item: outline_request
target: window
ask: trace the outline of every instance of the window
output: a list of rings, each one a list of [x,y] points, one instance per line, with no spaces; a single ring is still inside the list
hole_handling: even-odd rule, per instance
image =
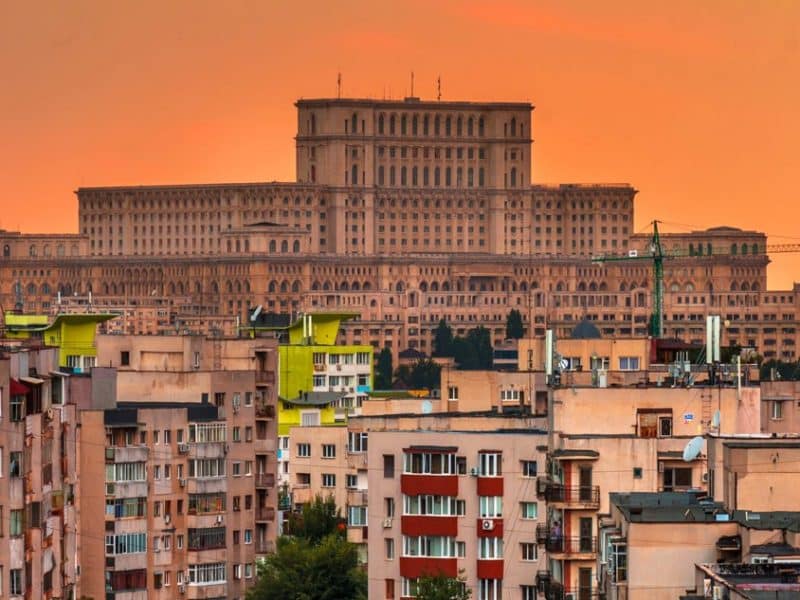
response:
[[[251,544],[252,542],[252,530],[250,529],[245,529],[244,532],[244,543],[247,544]]]
[[[481,496],[479,499],[479,513],[481,518],[498,518],[502,517],[502,508],[503,500],[502,496]]]
[[[480,476],[500,476],[502,473],[502,455],[499,453],[479,453],[479,470]]]
[[[775,400],[771,404],[771,420],[779,420],[783,418],[783,401]]]
[[[130,352],[128,351],[121,351],[120,356],[120,365],[123,366],[129,366],[130,364]]]
[[[521,390],[515,389],[504,389],[500,391],[500,400],[503,402],[519,402],[523,399],[523,394]]]
[[[627,544],[623,541],[611,541],[611,561],[610,565],[612,574],[612,579],[614,583],[624,582],[627,581]]]
[[[659,437],[672,437],[672,416],[663,416],[659,418]]]
[[[639,366],[639,357],[619,357],[619,370],[624,371],[628,370],[631,371],[638,371],[640,367]]]
[[[385,593],[384,595],[386,600],[394,600],[395,596],[395,579],[386,578],[385,581]]]
[[[456,540],[452,537],[442,536],[403,536],[403,556],[413,556],[443,558],[453,558],[458,557],[458,549]]]
[[[326,382],[326,376],[324,375],[316,375],[316,373],[313,377],[313,387],[327,387]]]
[[[538,591],[536,586],[530,585],[522,585],[521,588],[522,600],[538,600]]]
[[[110,535],[106,535],[106,555],[114,555],[144,553],[147,551],[147,533],[122,533],[124,534]]]
[[[385,557],[388,561],[394,559],[394,539],[386,538],[385,541]]]
[[[524,519],[533,520],[537,519],[538,513],[538,506],[536,502],[520,502],[520,508],[521,518]]]
[[[367,506],[350,506],[348,509],[348,525],[353,526],[367,526]]]
[[[394,455],[383,455],[383,464],[384,478],[394,478]]]
[[[427,474],[456,474],[456,459],[455,454],[447,453],[408,452],[404,454],[404,473]]]
[[[322,444],[322,458],[329,459],[336,457],[336,448],[335,444]]]
[[[348,433],[348,448],[350,453],[359,453],[366,452],[368,448],[368,434],[365,432],[351,432]]]
[[[478,559],[499,559],[503,558],[503,539],[498,537],[492,537],[488,538],[479,538]]]
[[[22,421],[25,416],[25,395],[12,395],[10,399],[10,421],[15,422]]]
[[[320,425],[320,411],[306,411],[301,413],[301,425],[305,427],[316,426]]]
[[[297,443],[297,457],[307,458],[311,456],[311,447],[310,443]]]
[[[9,575],[10,573],[9,584],[9,591],[11,595],[23,595],[23,576],[22,569],[11,569]]]
[[[457,386],[448,386],[448,400],[453,401],[457,401],[459,398],[459,391]]]
[[[384,499],[385,507],[385,516],[390,518],[395,516],[395,502],[393,497],[388,497]]]
[[[239,426],[234,426],[232,430],[232,441],[235,442],[241,442],[241,431]]]
[[[403,495],[403,514],[410,515],[456,516],[465,514],[465,501],[454,497],[433,495],[423,495],[411,496]]]
[[[22,509],[10,509],[9,536],[21,536],[23,532],[23,522],[24,518]]]
[[[524,542],[520,544],[521,552],[521,556],[523,561],[538,561],[538,548],[536,544],[531,542]]]
[[[226,563],[223,562],[219,563],[195,564],[189,564],[189,584],[202,584],[225,583],[226,579],[225,570],[226,572]]]
[[[106,482],[139,481],[146,481],[145,462],[128,462],[124,463],[106,464]]]
[[[522,477],[537,477],[537,462],[528,460],[521,461],[522,467]]]
[[[188,476],[191,478],[213,478],[224,477],[226,473],[225,468],[225,459],[193,459],[188,462]]]
[[[691,488],[692,484],[692,468],[664,468],[663,477],[663,491],[679,491]]]
[[[323,473],[322,476],[322,487],[335,487],[336,483],[336,474],[327,474]]]
[[[24,453],[20,452],[10,451],[9,470],[9,477],[21,477],[23,471],[22,464],[23,454]],[[0,449],[0,458],[2,455],[2,449]]]
[[[502,592],[502,580],[496,579],[479,579],[478,591],[479,591],[477,600],[500,600]]]

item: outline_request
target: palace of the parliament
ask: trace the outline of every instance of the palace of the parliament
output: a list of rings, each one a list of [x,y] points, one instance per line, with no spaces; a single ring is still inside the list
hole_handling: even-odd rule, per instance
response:
[[[431,353],[432,332],[440,319],[446,319],[458,335],[479,324],[489,327],[496,342],[503,340],[508,310],[518,308],[535,336],[551,326],[565,336],[580,319],[593,320],[604,336],[645,336],[652,303],[652,264],[647,259],[594,263],[591,256],[641,254],[649,246],[649,233],[634,234],[635,189],[628,184],[538,184],[532,181],[532,105],[526,104],[405,100],[322,99],[297,101],[296,182],[135,186],[78,189],[79,234],[28,234],[0,231],[0,301],[4,309],[31,312],[113,310],[122,314],[106,327],[130,333],[165,333],[188,330],[232,333],[258,305],[264,313],[296,314],[308,310],[360,313],[345,328],[347,342]],[[665,252],[682,256],[665,261],[664,323],[666,336],[701,342],[706,315],[719,314],[725,321],[723,342],[755,347],[766,357],[795,361],[797,306],[795,290],[766,290],[766,235],[758,232],[721,227],[661,237]]]

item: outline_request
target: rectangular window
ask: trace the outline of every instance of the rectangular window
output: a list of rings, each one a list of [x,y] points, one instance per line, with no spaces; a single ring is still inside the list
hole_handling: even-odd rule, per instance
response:
[[[353,474],[347,474],[346,477],[346,487],[349,489],[353,489],[357,488],[358,480],[358,479],[357,475]]]
[[[327,459],[331,459],[336,457],[336,448],[335,444],[322,444],[322,458]]]
[[[619,357],[619,369],[622,371],[638,371],[640,362],[638,357]]]
[[[459,398],[459,390],[457,386],[448,386],[448,400],[453,401],[457,401]]]
[[[348,433],[348,450],[352,453],[362,453],[367,451],[368,447],[368,436],[367,432],[351,432]]]
[[[502,454],[496,453],[479,453],[479,470],[480,476],[498,476],[502,475]]]
[[[448,453],[406,452],[404,455],[404,473],[444,475],[457,473],[456,466],[456,454]]]
[[[21,509],[10,509],[9,532],[9,536],[21,536],[23,532],[24,511]]]
[[[320,411],[306,411],[301,413],[301,425],[305,427],[316,426],[320,425]]]
[[[336,474],[328,474],[322,473],[322,487],[330,488],[335,487],[336,483]]]
[[[25,416],[25,395],[12,395],[10,399],[10,420],[13,422],[18,422],[23,420]]]
[[[502,517],[502,510],[503,500],[502,496],[481,496],[479,499],[479,513],[481,518],[498,518]]]
[[[771,420],[779,420],[783,418],[783,401],[774,400],[771,404]]]
[[[21,595],[24,593],[23,586],[23,574],[22,569],[11,569],[9,573],[9,593],[12,595]]]
[[[627,546],[626,542],[611,542],[611,562],[610,566],[612,571],[612,579],[614,583],[618,583],[627,581]]]
[[[9,470],[9,477],[21,477],[23,472],[23,454],[24,453],[20,452],[10,451]],[[0,449],[0,457],[2,454],[2,449]]]
[[[348,509],[348,525],[353,526],[367,526],[367,506],[350,506]]]
[[[522,585],[521,588],[522,600],[538,600],[538,591],[536,586],[532,585]]]
[[[393,478],[395,469],[394,464],[394,455],[383,455],[383,466],[384,478]]]
[[[479,591],[477,600],[500,600],[502,596],[502,580],[496,579],[479,579],[478,591]]]
[[[395,516],[395,502],[393,497],[386,497],[385,500],[385,516],[390,518]]]
[[[226,562],[189,565],[189,584],[201,584],[226,583]]]
[[[528,460],[521,461],[522,465],[522,477],[537,477],[537,462]]]
[[[520,507],[521,519],[533,520],[537,519],[538,515],[538,506],[536,502],[520,502]]]
[[[385,538],[385,557],[388,561],[394,559],[394,539],[390,538]]]
[[[479,538],[478,559],[503,559],[503,539],[498,537],[489,537],[487,538]]]
[[[538,561],[538,548],[536,544],[531,542],[524,542],[520,544],[522,560],[525,561]]]
[[[188,476],[191,478],[218,478],[225,477],[226,472],[225,467],[225,459],[220,458],[218,459],[193,459],[188,462]]]
[[[130,364],[130,352],[128,351],[121,351],[120,356],[120,365],[123,366],[129,366]]]
[[[311,447],[310,443],[297,443],[297,457],[307,458],[311,456]]]

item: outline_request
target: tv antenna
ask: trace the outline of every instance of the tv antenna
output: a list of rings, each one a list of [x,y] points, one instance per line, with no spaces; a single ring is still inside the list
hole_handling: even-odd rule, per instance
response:
[[[411,71],[410,82],[410,96],[414,98],[414,73],[415,72]]]
[[[337,98],[340,99],[341,97],[341,90],[342,78],[341,73],[340,71],[337,75]]]
[[[441,76],[439,75],[437,79],[437,100],[441,102]]]

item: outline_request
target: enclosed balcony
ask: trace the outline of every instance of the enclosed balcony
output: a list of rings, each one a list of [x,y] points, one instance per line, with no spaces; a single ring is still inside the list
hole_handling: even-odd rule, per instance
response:
[[[553,559],[587,560],[596,558],[597,550],[597,537],[569,537],[550,535],[543,542],[546,550]]]
[[[274,487],[275,483],[275,475],[272,473],[255,473],[255,488],[270,488]]]

